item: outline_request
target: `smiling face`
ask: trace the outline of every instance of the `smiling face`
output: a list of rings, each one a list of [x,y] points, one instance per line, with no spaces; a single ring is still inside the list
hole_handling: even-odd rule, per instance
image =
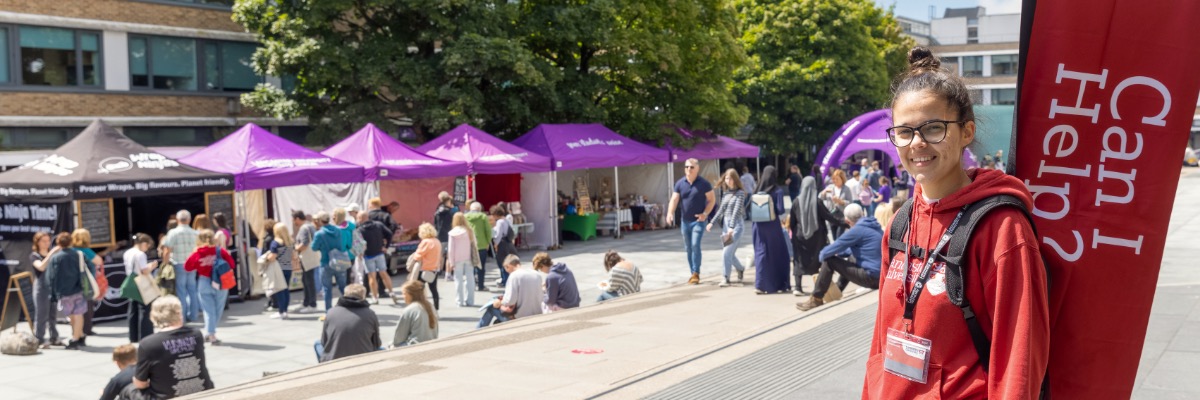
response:
[[[975,130],[974,121],[963,124],[947,124],[946,138],[940,143],[932,144],[926,143],[920,135],[916,135],[908,146],[897,148],[902,165],[923,188],[924,192],[931,197],[940,198],[942,193],[948,194],[959,188],[962,180],[967,177],[963,170],[962,155],[964,148],[973,141]],[[893,109],[893,124],[915,127],[931,120],[957,121],[960,117],[959,112],[949,105],[945,99],[929,91],[915,91],[902,94],[896,99]]]

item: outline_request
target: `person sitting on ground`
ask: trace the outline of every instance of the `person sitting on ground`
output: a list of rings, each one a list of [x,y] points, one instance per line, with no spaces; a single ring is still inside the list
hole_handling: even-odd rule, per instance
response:
[[[614,250],[609,250],[605,255],[604,262],[604,266],[609,275],[607,280],[600,282],[599,286],[603,290],[596,302],[601,302],[618,297],[633,293],[640,292],[640,286],[643,282],[643,278],[640,272],[634,264],[624,259]]]
[[[845,213],[846,223],[852,227],[833,243],[821,250],[819,258],[822,263],[818,275],[813,294],[808,301],[796,304],[800,311],[807,311],[825,304],[823,298],[831,283],[833,271],[839,274],[838,288],[843,290],[850,281],[864,288],[877,289],[880,281],[882,229],[873,216],[864,216],[864,209],[856,203],[846,206]],[[840,256],[848,251],[854,257],[855,263]]]
[[[366,289],[360,284],[347,285],[344,293],[335,307],[329,310],[323,325],[321,340],[315,343],[314,347],[319,363],[375,351],[382,346],[378,317],[369,307],[366,297]]]
[[[184,326],[182,305],[179,299],[171,294],[157,299],[152,303],[151,319],[159,331],[138,342],[137,363],[132,385],[125,388],[122,392],[122,398],[149,398],[166,399],[188,395],[215,388],[206,365],[205,346],[202,333],[192,328]],[[139,394],[131,393],[135,390],[143,392]]]
[[[546,307],[546,312],[552,312],[560,310],[579,307],[581,301],[577,283],[572,272],[565,263],[554,263],[548,253],[540,252],[533,257],[533,262],[535,269],[548,273],[545,279],[545,293],[544,303]]]
[[[508,282],[503,295],[495,299],[493,303],[484,308],[484,313],[478,325],[479,329],[495,322],[504,322],[513,319],[542,314],[542,279],[540,274],[531,268],[522,268],[519,258],[515,255],[510,255],[505,258],[503,266],[510,273]]]
[[[439,334],[437,313],[425,295],[424,283],[418,281],[408,281],[401,288],[406,305],[401,314],[395,332],[392,347],[400,347],[436,339]]]
[[[127,386],[133,383],[133,378],[137,361],[137,349],[131,344],[125,344],[117,347],[113,350],[112,359],[119,371],[116,375],[111,378],[103,390],[100,400],[114,400],[118,399],[122,390]]]

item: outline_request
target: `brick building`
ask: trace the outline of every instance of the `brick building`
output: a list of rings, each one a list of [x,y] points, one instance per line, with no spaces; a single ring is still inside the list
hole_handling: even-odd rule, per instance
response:
[[[64,143],[95,118],[101,118],[147,146],[192,147],[205,146],[249,121],[296,141],[302,141],[307,129],[304,121],[282,121],[266,117],[240,104],[239,95],[252,90],[259,83],[281,85],[281,79],[256,75],[249,61],[257,45],[255,37],[231,19],[231,0],[0,0],[0,166],[9,167],[29,161]]]

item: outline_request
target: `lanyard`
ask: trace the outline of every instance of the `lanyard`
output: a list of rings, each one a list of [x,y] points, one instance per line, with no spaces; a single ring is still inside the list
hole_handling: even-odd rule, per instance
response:
[[[913,286],[912,292],[909,293],[906,299],[904,314],[904,325],[906,333],[911,333],[911,325],[916,304],[920,296],[925,284],[929,277],[934,260],[936,256],[950,240],[969,204],[962,208],[953,221],[942,236],[934,249],[928,253],[924,265]],[[905,256],[907,257],[911,249],[911,245],[907,245]],[[910,221],[912,221],[912,216],[910,213]]]

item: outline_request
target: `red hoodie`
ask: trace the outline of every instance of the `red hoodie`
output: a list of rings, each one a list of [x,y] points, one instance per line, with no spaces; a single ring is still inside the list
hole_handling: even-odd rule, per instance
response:
[[[203,246],[197,248],[190,257],[186,260],[184,265],[185,271],[191,272],[196,271],[199,276],[211,278],[215,257],[214,257],[216,248],[212,246]],[[227,251],[222,251],[221,255],[231,267],[236,264]]]
[[[944,262],[935,262],[926,286],[915,307],[911,333],[932,341],[927,384],[920,384],[883,370],[883,360],[888,328],[903,330],[904,297],[910,289],[926,260],[913,257],[906,269],[904,253],[898,253],[896,260],[891,260],[887,244],[890,225],[884,235],[883,260],[887,273],[881,276],[877,317],[867,368],[863,399],[882,399],[944,398],[953,399],[1036,399],[1047,367],[1049,350],[1049,325],[1046,277],[1036,237],[1022,212],[1007,206],[992,211],[978,223],[964,258],[965,294],[991,342],[990,363],[987,373],[982,368],[961,310],[949,302],[945,294]],[[931,203],[924,200],[919,185],[914,196],[913,214],[907,239],[914,245],[931,250],[962,207],[995,194],[1010,194],[1022,200],[1032,210],[1032,197],[1020,180],[999,171],[974,169],[967,172],[973,183],[942,200]]]

